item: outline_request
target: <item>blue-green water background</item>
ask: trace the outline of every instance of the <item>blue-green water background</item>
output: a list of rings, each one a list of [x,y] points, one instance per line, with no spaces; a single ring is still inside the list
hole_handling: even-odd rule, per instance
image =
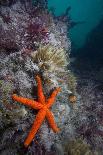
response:
[[[55,9],[55,13],[56,15],[60,15],[65,12],[66,8],[69,6],[71,6],[71,10],[70,13],[72,20],[77,21],[85,21],[85,23],[83,24],[78,25],[72,29],[70,31],[70,36],[72,41],[76,48],[79,48],[83,46],[88,35],[92,30],[94,28],[98,25],[100,21],[103,17],[103,0],[48,0],[48,7],[54,7]]]

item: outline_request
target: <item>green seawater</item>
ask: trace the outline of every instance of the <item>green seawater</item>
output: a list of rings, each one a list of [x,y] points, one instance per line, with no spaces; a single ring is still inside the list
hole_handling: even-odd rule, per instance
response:
[[[94,28],[98,25],[100,21],[103,17],[103,0],[48,0],[48,7],[54,7],[55,9],[55,13],[56,15],[60,15],[65,12],[66,8],[69,6],[71,6],[71,10],[70,13],[72,20],[77,21],[85,21],[85,23],[83,24],[78,25],[70,30],[70,37],[72,41],[76,48],[82,47],[84,44],[87,37],[92,30]]]

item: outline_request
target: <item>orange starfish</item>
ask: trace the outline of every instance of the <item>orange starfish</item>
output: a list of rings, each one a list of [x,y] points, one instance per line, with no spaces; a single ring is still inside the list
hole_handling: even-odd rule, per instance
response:
[[[49,98],[49,99],[46,100],[46,99],[43,92],[42,88],[42,84],[41,80],[39,76],[36,76],[36,78],[38,86],[38,102],[27,98],[21,97],[20,97],[15,94],[12,95],[13,100],[15,100],[15,101],[23,103],[23,104],[28,106],[34,109],[40,110],[39,111],[34,122],[30,131],[24,143],[24,146],[27,147],[29,146],[36,134],[38,130],[42,124],[42,121],[43,123],[45,116],[48,121],[50,126],[54,132],[58,132],[59,130],[59,129],[56,124],[54,119],[53,114],[49,109],[53,104],[55,100],[56,94],[57,96],[58,92],[60,92],[61,89],[59,88],[57,88],[54,90]]]

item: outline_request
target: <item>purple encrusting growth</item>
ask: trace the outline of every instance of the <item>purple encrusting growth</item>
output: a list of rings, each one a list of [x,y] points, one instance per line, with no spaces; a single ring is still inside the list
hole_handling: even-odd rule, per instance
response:
[[[35,7],[31,8],[29,2],[22,3],[21,4],[19,0],[18,2],[10,7],[1,7],[0,12],[0,18],[1,22],[0,27],[0,47],[2,47],[8,50],[13,49],[17,50],[22,48],[33,49],[33,45],[35,47],[34,39],[35,40],[39,41],[47,36],[48,31],[44,31],[47,27],[47,23],[44,23],[47,21],[43,21],[43,16],[39,15],[43,12],[45,17],[48,13],[45,14],[41,9]]]

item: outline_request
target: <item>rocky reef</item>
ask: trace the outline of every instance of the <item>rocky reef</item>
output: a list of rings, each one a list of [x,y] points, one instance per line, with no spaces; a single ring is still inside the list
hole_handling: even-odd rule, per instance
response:
[[[0,155],[30,155],[34,154],[39,155],[64,155],[68,154],[72,155],[79,154],[89,154],[91,155],[98,154],[89,143],[88,139],[86,139],[86,136],[83,138],[80,128],[82,125],[85,126],[81,118],[84,118],[88,116],[86,110],[82,111],[83,100],[80,103],[80,97],[77,93],[76,89],[77,81],[74,75],[71,70],[70,63],[70,58],[71,44],[70,40],[67,36],[68,32],[68,25],[67,20],[62,20],[67,14],[61,17],[56,18],[48,11],[47,4],[47,0],[35,0],[34,2],[27,0],[20,0],[14,1],[5,0],[0,2],[0,134],[1,138],[0,143]],[[29,108],[13,100],[12,99],[12,95],[15,93],[20,96],[34,100],[38,100],[37,91],[37,84],[35,78],[37,74],[41,77],[42,81],[43,90],[47,99],[51,94],[51,93],[55,88],[60,87],[61,91],[57,96],[56,100],[51,109],[54,115],[56,124],[60,128],[60,132],[54,133],[48,124],[46,120],[42,124],[31,144],[26,148],[24,146],[24,142],[36,117],[38,111]]]
[[[65,137],[70,139],[74,137],[74,130],[70,118],[70,113],[71,111],[69,97],[70,94],[76,95],[76,81],[73,75],[69,69],[68,71],[69,61],[70,63],[69,55],[71,47],[71,43],[67,35],[67,27],[66,23],[56,19],[56,21],[48,11],[46,1],[36,1],[34,2],[26,0],[22,1],[18,0],[19,1],[12,1],[10,4],[9,1],[0,1],[0,121],[0,133],[1,137],[0,146],[0,154],[38,154],[49,154],[53,152],[55,153],[56,147],[57,145],[61,145]],[[52,108],[53,114],[54,112],[55,120],[60,129],[60,133],[56,134],[51,130],[46,121],[42,125],[35,138],[31,145],[26,149],[24,148],[23,144],[37,113],[37,111],[29,109],[19,103],[12,100],[12,94],[15,93],[21,96],[37,100],[37,88],[35,77],[38,74],[42,78],[43,84],[43,88],[46,96],[48,97],[53,89],[56,87],[61,87],[62,91],[57,97],[56,101]]]

